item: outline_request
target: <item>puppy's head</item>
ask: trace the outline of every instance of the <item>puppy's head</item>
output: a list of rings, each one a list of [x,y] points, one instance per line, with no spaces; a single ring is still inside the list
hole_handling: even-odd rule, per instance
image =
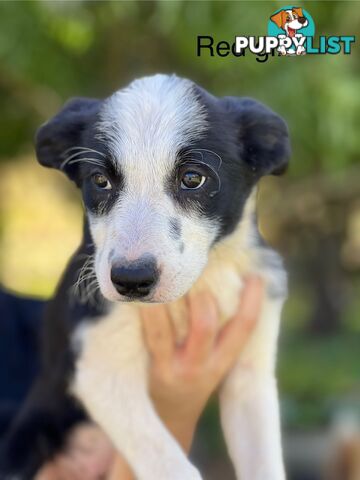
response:
[[[41,164],[63,170],[81,188],[95,248],[95,271],[102,294],[109,300],[137,300],[153,302],[170,302],[187,292],[203,270],[212,246],[234,231],[240,222],[244,205],[254,185],[262,175],[281,173],[286,167],[289,155],[289,145],[287,129],[283,121],[269,109],[254,100],[230,97],[219,99],[209,94],[190,81],[173,76],[158,75],[135,81],[104,101],[82,98],[73,100],[64,106],[63,110],[38,131],[36,142],[37,155]]]
[[[287,35],[293,37],[296,33],[296,31],[307,26],[308,25],[308,21],[304,15],[301,8],[293,7],[292,9],[288,9],[282,10],[272,16],[271,15],[271,20],[280,28],[286,31]]]

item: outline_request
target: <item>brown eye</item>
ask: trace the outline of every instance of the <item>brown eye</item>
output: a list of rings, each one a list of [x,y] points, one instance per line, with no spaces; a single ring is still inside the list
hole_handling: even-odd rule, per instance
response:
[[[112,186],[110,182],[106,176],[102,174],[98,173],[97,173],[92,176],[93,183],[100,189],[107,190],[113,189],[112,188]]]
[[[192,189],[197,189],[201,187],[205,182],[207,177],[204,176],[196,172],[192,171],[189,171],[184,173],[181,180],[181,188],[185,190]]]

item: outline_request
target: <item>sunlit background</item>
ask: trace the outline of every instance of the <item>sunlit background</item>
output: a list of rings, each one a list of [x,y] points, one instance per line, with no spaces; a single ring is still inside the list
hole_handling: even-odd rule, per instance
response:
[[[285,4],[278,2],[110,2],[51,2],[1,2],[0,10],[0,283],[17,292],[49,299],[69,257],[80,241],[82,214],[81,202],[75,189],[61,174],[38,166],[33,151],[32,140],[37,127],[56,112],[70,96],[104,97],[136,77],[157,72],[174,72],[192,79],[217,95],[236,95],[251,96],[267,104],[285,118],[290,128],[293,148],[291,167],[286,177],[263,180],[259,198],[260,225],[265,238],[284,255],[289,272],[290,297],[285,308],[278,366],[287,464],[290,480],[360,480],[360,440],[356,433],[360,415],[360,117],[360,64],[359,47],[356,43],[350,55],[309,55],[293,58],[272,58],[261,64],[248,54],[240,58],[196,57],[196,35],[212,35],[215,40],[233,42],[235,35],[265,35],[269,16]],[[218,423],[216,402],[212,402],[204,415],[194,449],[194,459],[202,467],[207,479],[232,478]],[[317,35],[359,35],[360,10],[358,2],[334,1],[330,2],[299,2],[296,6],[306,8],[315,21]]]

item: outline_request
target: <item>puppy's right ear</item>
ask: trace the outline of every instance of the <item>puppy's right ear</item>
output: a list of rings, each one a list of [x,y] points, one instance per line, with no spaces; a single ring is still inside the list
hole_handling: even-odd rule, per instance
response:
[[[83,133],[87,125],[93,121],[99,109],[100,101],[96,99],[84,98],[74,98],[67,102],[58,114],[40,127],[36,134],[35,141],[36,152],[39,163],[47,167],[60,169],[66,157],[66,152],[69,148],[81,146]]]

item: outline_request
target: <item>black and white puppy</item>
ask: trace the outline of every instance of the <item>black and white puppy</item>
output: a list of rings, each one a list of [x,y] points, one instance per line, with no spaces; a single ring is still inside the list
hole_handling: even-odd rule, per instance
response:
[[[2,471],[5,478],[30,479],[38,467],[61,446],[66,432],[83,414],[82,405],[93,420],[101,426],[129,462],[139,480],[199,480],[201,476],[157,416],[147,392],[147,353],[143,343],[138,304],[168,303],[179,341],[187,335],[187,322],[184,296],[187,292],[209,290],[218,301],[222,325],[235,311],[245,275],[256,272],[264,278],[267,288],[260,320],[244,352],[222,386],[220,394],[221,418],[226,441],[238,478],[244,480],[283,480],[285,476],[282,459],[277,391],[274,370],[281,309],[286,295],[286,277],[280,258],[261,241],[256,225],[255,206],[256,184],[263,175],[282,173],[286,168],[290,151],[287,127],[283,120],[265,106],[251,99],[230,97],[216,98],[192,82],[173,75],[157,75],[134,81],[105,100],[78,98],[67,103],[59,114],[40,128],[36,140],[37,157],[42,165],[63,170],[81,189],[86,212],[83,243],[72,259],[47,313],[45,325],[43,372],[4,446]]]

